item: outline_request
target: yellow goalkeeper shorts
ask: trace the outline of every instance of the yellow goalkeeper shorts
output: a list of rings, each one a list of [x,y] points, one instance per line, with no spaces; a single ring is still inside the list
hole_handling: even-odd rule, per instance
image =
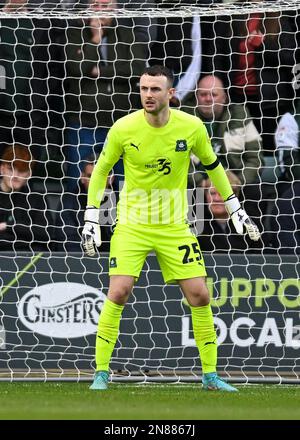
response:
[[[173,283],[177,280],[206,276],[205,266],[202,254],[197,240],[187,224],[181,225],[152,226],[142,225],[127,225],[117,224],[111,239],[109,266],[109,275],[126,275],[133,276],[137,281],[147,256],[151,252],[155,252],[161,269],[165,283]]]

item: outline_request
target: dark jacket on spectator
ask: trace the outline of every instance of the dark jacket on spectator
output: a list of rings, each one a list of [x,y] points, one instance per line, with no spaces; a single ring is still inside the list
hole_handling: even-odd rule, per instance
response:
[[[220,223],[213,219],[209,210],[205,208],[205,215],[203,231],[201,233],[197,238],[202,251],[207,251],[217,253],[228,253],[229,251],[235,253],[244,253],[244,251],[254,253],[260,252],[262,247],[262,241],[255,242],[249,239],[248,236],[237,234],[231,221],[229,220],[223,223],[224,227],[223,229]]]
[[[21,191],[8,193],[0,190],[0,223],[7,223],[7,228],[3,231],[0,230],[0,247],[1,251],[49,251],[51,246],[52,233],[51,220],[51,216],[46,205],[45,198],[41,195],[35,192],[31,192],[28,187],[24,187]]]
[[[247,110],[244,106],[236,104],[228,105],[224,105],[224,109],[222,114],[217,120],[207,121],[201,116],[196,106],[195,94],[191,93],[184,102],[181,109],[200,118],[204,122],[211,140],[213,149],[224,168],[230,170],[239,177],[242,185],[253,183],[258,180],[260,174],[259,170],[263,161],[261,150],[261,146],[260,137]],[[203,178],[203,173],[196,173],[193,178],[198,186]],[[196,166],[196,171],[199,169],[205,170]],[[190,168],[190,174],[194,169]]]
[[[68,122],[78,124],[84,127],[110,127],[117,119],[140,107],[138,80],[145,66],[145,51],[142,43],[135,43],[134,29],[116,25],[116,20],[107,31],[107,40],[105,44],[107,51],[107,57],[104,61],[101,57],[101,46],[91,43],[91,34],[88,24],[84,27],[81,21],[71,21],[67,30],[67,38],[68,44],[66,48],[67,62],[66,66],[67,78],[65,82],[66,102],[66,117]],[[100,77],[92,77],[91,72],[95,66],[100,68]]]
[[[45,144],[45,131],[50,127],[63,127],[58,113],[63,111],[62,85],[62,61],[63,53],[59,44],[60,32],[59,28],[64,26],[63,22],[56,23],[55,20],[22,18],[1,18],[0,33],[0,63],[5,75],[2,79],[3,83],[0,88],[0,117],[1,121],[0,136],[0,142],[7,143],[18,142],[28,145],[34,143]]]
[[[279,109],[278,114],[287,111],[291,106],[291,99],[295,97],[295,92],[292,86],[293,75],[292,70],[293,66],[299,61],[299,51],[297,43],[297,28],[296,17],[286,11],[279,17],[280,25],[279,35],[274,37],[268,35],[260,46],[255,49],[255,66],[256,80],[259,93],[255,98],[261,102],[262,110],[278,106]],[[244,101],[244,93],[239,94],[237,90],[234,86],[234,78],[236,73],[239,69],[238,61],[239,57],[239,52],[238,45],[243,37],[239,32],[239,22],[246,22],[248,15],[235,16],[233,21],[231,16],[220,17],[214,27],[216,37],[213,42],[215,56],[212,60],[214,72],[219,72],[229,87],[230,98],[235,102],[240,102]]]
[[[289,254],[300,254],[300,182],[295,180],[289,187],[280,197],[276,202],[273,210],[270,225],[270,230],[268,236],[270,245],[276,253]]]

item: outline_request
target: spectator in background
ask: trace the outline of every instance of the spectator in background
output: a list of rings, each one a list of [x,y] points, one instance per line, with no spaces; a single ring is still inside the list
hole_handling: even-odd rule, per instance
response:
[[[175,79],[174,84],[176,91],[175,95],[171,101],[171,106],[178,106],[188,93],[195,89],[201,72],[201,58],[202,56],[200,16],[188,17],[171,17],[165,16],[163,8],[174,8],[173,2],[165,2],[157,1],[157,5],[161,8],[161,15],[157,20],[156,31],[155,35],[150,46],[150,52],[149,65],[163,65],[169,68],[173,73]],[[194,0],[184,2],[194,6]],[[183,6],[178,3],[178,7]]]
[[[34,164],[32,157],[27,147],[16,144],[6,148],[1,158],[0,167],[0,247],[2,251],[50,251],[52,229],[51,224],[51,217],[48,212],[45,200],[41,195],[30,191],[29,182],[31,177]]]
[[[219,193],[212,185],[210,179],[206,179],[202,181],[202,186],[204,189],[205,213],[203,232],[197,237],[202,251],[206,251],[218,253],[231,252],[241,253],[247,250],[254,252],[261,248],[262,244],[261,240],[257,242],[250,241],[247,236],[237,234],[230,219],[223,200]],[[238,177],[232,172],[227,170],[227,174],[233,190],[236,196],[239,197],[241,183]]]
[[[195,96],[195,92],[189,95],[183,103],[182,109],[187,112],[194,114],[204,122],[211,140],[212,146],[224,168],[229,170],[237,176],[242,186],[258,183],[261,164],[262,159],[261,154],[261,138],[252,120],[244,106],[236,104],[228,104],[228,98],[222,80],[216,76],[209,75],[204,77],[199,81]],[[200,186],[203,176],[204,169],[200,165],[196,157],[192,157],[192,162],[195,168],[191,167],[190,172],[197,171],[192,177],[191,186],[195,182],[197,186]]]
[[[275,133],[275,141],[279,164],[281,173],[280,180],[290,181],[299,180],[300,182],[300,145],[299,141],[300,125],[300,101],[298,101],[296,105],[296,109],[295,113],[285,113],[280,120]]]
[[[76,194],[63,193],[60,204],[57,208],[56,228],[55,239],[55,250],[61,252],[82,252],[81,239],[81,234],[84,223],[84,213],[87,203],[87,195],[90,178],[95,165],[94,155],[86,158],[82,166],[82,170],[79,182],[79,192]],[[115,176],[109,176],[107,183],[108,193],[101,205],[102,209],[101,215],[105,216],[107,222],[101,220],[103,235],[103,252],[109,251],[109,244],[111,235],[112,213],[114,198],[112,191],[112,184]]]
[[[215,70],[224,74],[225,82],[229,89],[231,102],[246,103],[258,131],[262,136],[264,150],[269,153],[275,151],[274,135],[280,116],[293,109],[293,101],[295,94],[292,84],[293,75],[292,71],[293,67],[299,60],[299,51],[297,41],[297,30],[296,15],[287,11],[274,11],[276,12],[254,13],[234,16],[220,17],[215,27],[216,37],[214,41],[216,56],[214,62]]]
[[[61,130],[63,126],[61,115],[63,110],[62,85],[62,74],[63,64],[58,62],[62,60],[62,52],[59,45],[62,22],[51,18],[29,18],[30,10],[27,4],[27,0],[8,0],[1,10],[11,16],[9,18],[1,17],[0,24],[1,83],[0,88],[0,148],[8,144],[21,143],[29,146],[36,159],[40,159],[47,145],[61,143]],[[16,11],[26,14],[26,16],[12,16]]]
[[[102,149],[108,130],[115,121],[140,106],[138,79],[145,65],[144,45],[135,41],[134,29],[118,25],[118,20],[109,15],[101,18],[93,18],[86,21],[70,21],[67,31],[67,39],[68,43],[66,47],[67,61],[66,65],[67,77],[65,84],[66,110],[67,127],[65,142],[65,153],[67,161],[66,173],[68,177],[67,190],[76,193],[78,179],[80,175],[80,165],[85,157],[98,154]],[[98,10],[104,10],[108,12],[116,7],[115,0],[98,0],[93,2],[93,9]],[[114,167],[116,178],[114,183],[117,187],[124,170],[121,159]]]
[[[299,230],[300,226],[299,219],[299,195],[300,169],[300,146],[299,142],[300,124],[300,101],[297,102],[295,113],[285,113],[281,118],[275,133],[275,138],[277,162],[278,167],[275,167],[276,182],[274,182],[274,193],[272,202],[269,202],[269,209],[267,209],[265,242],[267,246],[284,253],[292,252],[297,242],[299,247]]]
[[[287,185],[287,189],[283,192],[275,202],[270,221],[270,230],[267,235],[267,246],[270,246],[272,250],[280,254],[300,255],[300,181],[295,181]]]
[[[155,6],[155,0],[117,0],[117,4],[119,8],[135,10],[141,10],[142,14],[139,16],[135,14],[130,18],[128,15],[124,17],[120,17],[118,20],[119,24],[123,26],[131,27],[134,29],[135,37],[136,41],[143,44],[144,49],[145,59],[148,59],[149,53],[149,46],[155,38],[156,34],[156,18],[152,17],[147,17],[144,13],[145,9],[154,8]]]
[[[142,11],[142,14],[133,13],[131,18],[127,12],[127,14],[118,18],[118,23],[122,26],[134,28],[135,37],[137,42],[144,43],[145,59],[148,58],[148,51],[150,43],[155,36],[155,27],[156,19],[145,16],[145,9],[154,8],[155,6],[155,0],[117,0],[116,2],[118,9],[130,9],[136,11]],[[89,7],[93,9],[93,5],[97,6],[98,0],[52,0],[55,2],[60,2],[62,8],[69,12],[72,11],[78,11],[83,10]],[[31,0],[31,2],[40,2],[42,1],[47,2],[51,0]]]

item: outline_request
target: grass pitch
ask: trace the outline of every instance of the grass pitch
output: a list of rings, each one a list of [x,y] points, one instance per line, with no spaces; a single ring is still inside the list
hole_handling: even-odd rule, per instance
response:
[[[285,420],[300,420],[300,386],[294,385],[242,385],[238,386],[240,393],[232,393],[206,392],[201,390],[201,384],[169,384],[163,385],[145,384],[141,385],[133,384],[111,384],[109,390],[100,392],[89,390],[89,383],[67,383],[51,382],[47,383],[33,382],[18,382],[12,383],[0,382],[0,420],[11,420],[88,420],[211,420],[215,419],[224,420]]]

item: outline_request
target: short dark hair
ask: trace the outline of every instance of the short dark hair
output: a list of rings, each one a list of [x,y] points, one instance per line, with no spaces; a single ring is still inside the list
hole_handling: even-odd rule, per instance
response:
[[[154,65],[144,69],[142,75],[159,76],[166,76],[168,80],[171,88],[173,86],[174,78],[173,72],[168,68],[166,66],[160,65]]]

